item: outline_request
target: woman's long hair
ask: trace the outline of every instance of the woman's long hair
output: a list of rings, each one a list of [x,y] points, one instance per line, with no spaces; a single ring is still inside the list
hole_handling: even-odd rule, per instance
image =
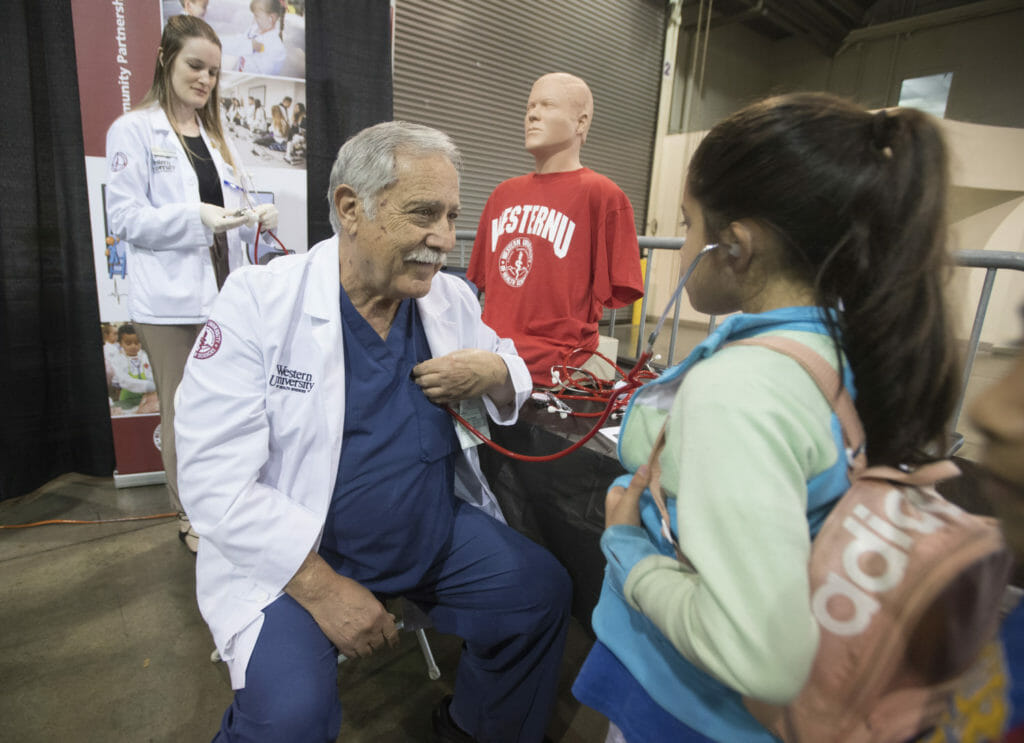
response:
[[[203,38],[213,43],[220,49],[222,45],[215,31],[202,18],[186,15],[176,15],[168,18],[161,37],[160,52],[157,57],[152,85],[137,107],[142,108],[159,105],[170,118],[173,92],[171,78],[174,62],[186,42],[192,38]],[[197,113],[210,140],[226,162],[235,167],[223,133],[219,112],[219,74],[206,103]],[[175,129],[184,149],[189,150],[180,133]]]
[[[790,270],[814,287],[817,305],[840,310],[829,330],[851,364],[857,390],[856,407],[866,430],[868,459],[872,464],[916,464],[944,453],[949,424],[959,390],[960,375],[943,288],[951,265],[946,245],[947,154],[939,129],[931,117],[913,108],[871,112],[829,94],[808,93],[774,97],[747,107],[715,126],[698,148],[691,163],[688,184],[693,196],[702,204],[710,237],[738,218],[755,219],[780,234]]]
[[[274,131],[281,136],[286,136],[289,128],[287,119],[280,105],[276,104],[271,108],[271,124]]]

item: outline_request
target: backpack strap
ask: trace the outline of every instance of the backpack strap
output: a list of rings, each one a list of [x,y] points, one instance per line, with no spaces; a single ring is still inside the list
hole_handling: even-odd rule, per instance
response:
[[[761,335],[731,342],[726,345],[739,345],[762,346],[790,357],[804,368],[817,385],[837,416],[842,430],[848,468],[856,474],[866,468],[866,437],[852,398],[835,368],[820,354],[801,342],[786,337],[774,335]]]
[[[838,372],[823,356],[799,341],[776,335],[761,335],[727,343],[722,346],[741,345],[762,346],[790,357],[800,364],[816,383],[837,416],[842,430],[847,464],[852,476],[863,472],[867,466],[864,430],[848,390],[841,382]],[[692,567],[671,531],[671,523],[665,498],[660,483],[662,470],[659,459],[666,442],[667,416],[649,456],[650,483],[648,487],[661,517],[661,534],[672,546],[679,561]],[[891,473],[900,479],[907,476],[895,470]]]
[[[925,486],[961,475],[959,469],[951,460],[939,460],[921,465],[908,472],[893,467],[879,466],[867,468],[866,451],[866,437],[852,398],[847,388],[841,384],[838,372],[823,356],[804,344],[787,337],[768,335],[761,335],[731,342],[726,345],[752,345],[765,347],[793,358],[814,380],[837,416],[843,431],[847,462],[851,472],[851,479],[865,476],[912,486]]]
[[[889,467],[867,468],[865,433],[848,389],[842,384],[838,372],[823,356],[799,341],[777,335],[761,335],[731,342],[725,345],[740,345],[761,346],[788,356],[800,364],[816,383],[838,418],[842,430],[846,457],[851,479],[866,476],[914,486],[929,484],[957,476],[961,472],[950,460],[942,460],[918,467],[910,473]],[[672,546],[679,561],[692,567],[671,531],[671,522],[660,481],[662,470],[659,459],[666,442],[667,417],[649,454],[650,483],[648,487],[661,517],[661,533]]]
[[[650,479],[648,487],[661,518],[661,534],[672,546],[678,561],[692,569],[693,565],[682,551],[680,546],[671,529],[671,521],[665,497],[661,487],[661,479],[662,469],[660,463],[660,455],[665,446],[668,417],[662,426],[656,439],[648,460]]]

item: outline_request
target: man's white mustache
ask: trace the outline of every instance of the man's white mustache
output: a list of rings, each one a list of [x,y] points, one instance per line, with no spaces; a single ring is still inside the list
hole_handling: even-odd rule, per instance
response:
[[[426,247],[421,247],[405,256],[404,261],[408,262],[427,263],[442,266],[446,265],[446,253],[440,250],[433,249]]]

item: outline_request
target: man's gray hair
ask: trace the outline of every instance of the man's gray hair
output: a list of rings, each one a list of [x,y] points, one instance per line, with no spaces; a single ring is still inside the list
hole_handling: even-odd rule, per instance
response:
[[[444,155],[461,175],[462,155],[448,135],[434,128],[402,121],[392,121],[378,124],[362,130],[345,142],[340,149],[331,171],[327,196],[330,207],[330,223],[336,234],[340,232],[341,227],[334,203],[334,194],[339,185],[346,184],[355,191],[368,218],[375,219],[378,195],[397,181],[396,153],[415,157],[436,154]]]

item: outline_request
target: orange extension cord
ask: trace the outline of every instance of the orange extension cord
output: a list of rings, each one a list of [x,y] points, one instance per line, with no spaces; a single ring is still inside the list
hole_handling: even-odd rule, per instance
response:
[[[18,529],[57,524],[84,525],[90,525],[147,520],[176,517],[178,512],[169,512],[160,514],[97,520],[86,520],[54,519],[22,524],[6,525],[0,524],[0,529]]]

